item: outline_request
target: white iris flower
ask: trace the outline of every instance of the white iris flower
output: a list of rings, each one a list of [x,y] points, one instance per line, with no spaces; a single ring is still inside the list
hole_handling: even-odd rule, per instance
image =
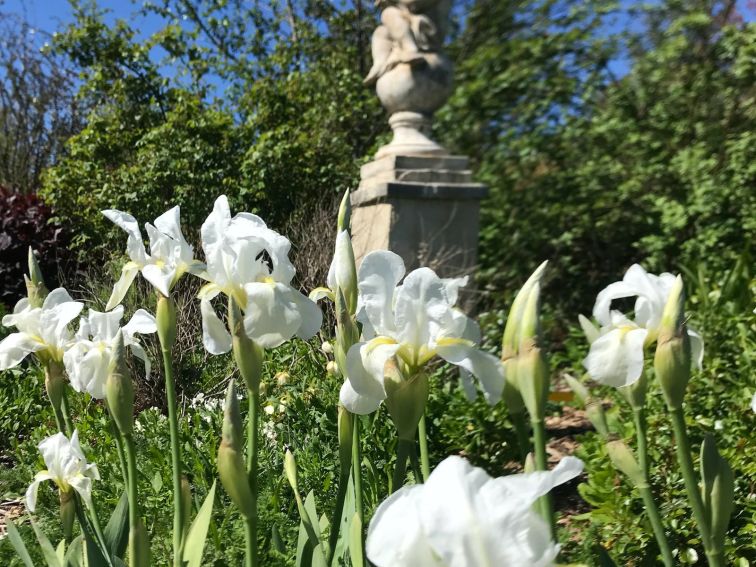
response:
[[[75,342],[65,353],[63,360],[73,388],[79,392],[87,392],[95,399],[104,399],[106,381],[114,365],[113,356],[113,348],[118,329],[122,331],[124,345],[130,347],[132,353],[144,363],[146,375],[149,379],[151,366],[149,358],[135,336],[137,334],[156,333],[156,324],[154,316],[142,309],[137,310],[127,324],[121,327],[124,310],[123,306],[119,305],[114,310],[105,313],[90,310],[87,318],[81,318]]]
[[[18,331],[7,336],[0,344],[0,371],[16,366],[30,353],[35,353],[39,356],[57,362],[62,362],[64,351],[74,337],[67,325],[78,316],[83,307],[82,303],[74,301],[65,289],[57,288],[48,294],[41,307],[32,308],[25,297],[17,303],[12,314],[5,315],[2,320],[2,324],[7,327],[15,327]]]
[[[37,473],[33,481],[26,491],[26,507],[31,513],[35,510],[39,484],[44,481],[51,480],[56,484],[61,492],[70,493],[72,489],[79,493],[87,506],[91,506],[92,481],[101,479],[96,464],[88,464],[79,443],[78,432],[75,430],[70,440],[62,433],[57,433],[43,440],[38,446],[47,468]]]
[[[573,457],[566,457],[551,471],[543,471],[492,478],[484,470],[471,466],[463,457],[451,456],[440,463],[425,483],[401,488],[378,507],[369,527],[366,546],[367,557],[378,567],[545,567],[554,565],[560,547],[551,538],[549,526],[533,508],[534,502],[553,488],[574,478],[582,472],[583,462]]]
[[[216,199],[213,211],[202,225],[201,233],[207,268],[203,277],[209,281],[200,292],[204,347],[212,354],[228,353],[232,345],[231,336],[211,305],[211,300],[221,294],[233,299],[244,314],[244,328],[248,337],[264,348],[277,347],[295,335],[305,339],[311,338],[321,327],[322,313],[315,303],[290,285],[296,271],[288,256],[291,245],[288,239],[271,229],[257,216],[246,212],[238,213],[232,219],[226,195]]]
[[[165,297],[169,297],[171,288],[187,272],[197,275],[205,268],[200,262],[194,259],[193,248],[188,244],[181,231],[180,220],[180,208],[176,206],[157,218],[154,225],[146,222],[145,226],[150,242],[150,253],[146,252],[138,223],[132,215],[116,210],[104,210],[103,214],[128,234],[126,251],[131,260],[124,265],[120,279],[116,282],[106,308],[108,312],[121,302],[139,272]]]
[[[477,348],[480,336],[478,325],[455,307],[459,289],[467,283],[467,278],[441,279],[429,268],[418,268],[405,277],[403,283],[399,285],[405,273],[405,266],[400,256],[388,251],[373,251],[365,257],[359,269],[358,282],[359,293],[357,319],[362,323],[362,342],[353,345],[347,354],[346,371],[347,379],[341,389],[340,400],[351,413],[366,414],[374,411],[387,396],[384,384],[384,368],[389,358],[397,356],[412,373],[416,372],[436,356],[460,367],[463,372],[476,376],[489,403],[494,404],[500,399],[504,382],[503,368],[498,358]]]
[[[636,264],[628,269],[622,280],[611,284],[598,294],[592,314],[601,327],[597,329],[587,318],[580,316],[580,323],[591,345],[589,353],[583,363],[590,376],[598,382],[617,387],[627,386],[637,381],[643,372],[645,347],[654,343],[657,339],[663,312],[676,277],[668,272],[657,275],[647,273],[640,265]],[[611,309],[612,300],[635,296],[634,321]],[[700,369],[703,357],[703,340],[697,332],[688,328],[693,363]]]

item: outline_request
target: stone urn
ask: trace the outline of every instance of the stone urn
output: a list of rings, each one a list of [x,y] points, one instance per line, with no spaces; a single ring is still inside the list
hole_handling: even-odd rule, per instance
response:
[[[390,114],[389,123],[394,133],[392,141],[378,150],[376,158],[392,155],[448,155],[447,151],[429,137],[433,113],[445,103],[452,91],[452,63],[444,53],[423,53],[422,56],[411,62],[401,62],[380,76],[376,83],[376,92],[382,104]]]

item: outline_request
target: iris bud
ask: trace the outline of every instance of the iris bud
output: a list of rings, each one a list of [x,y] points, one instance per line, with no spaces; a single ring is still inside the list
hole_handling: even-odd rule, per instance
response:
[[[156,313],[156,319],[157,331],[161,346],[165,349],[170,349],[175,344],[176,336],[176,310],[175,301],[171,298],[158,294]]]
[[[112,358],[112,368],[107,378],[106,385],[106,399],[109,410],[118,428],[122,435],[131,435],[133,423],[134,393],[131,374],[126,363],[124,342],[120,328],[115,337]]]
[[[677,409],[681,407],[690,377],[691,365],[691,352],[690,339],[685,325],[684,304],[684,295],[682,278],[678,276],[673,286],[664,309],[660,326],[654,362],[654,367],[656,375],[659,380],[667,405],[671,409]]]
[[[250,489],[247,473],[242,455],[243,441],[242,425],[238,401],[234,389],[234,381],[231,380],[227,389],[221,443],[218,451],[217,464],[221,483],[231,499],[246,518],[251,518],[254,513],[254,499]]]

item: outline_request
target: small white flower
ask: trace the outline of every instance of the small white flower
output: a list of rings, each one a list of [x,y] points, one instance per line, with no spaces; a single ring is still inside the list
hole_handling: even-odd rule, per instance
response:
[[[58,433],[43,440],[38,446],[48,469],[38,472],[35,476],[33,481],[26,491],[26,505],[29,511],[35,512],[38,488],[40,483],[47,480],[52,480],[62,492],[67,493],[73,489],[80,494],[87,506],[91,506],[91,499],[92,481],[101,479],[96,464],[88,464],[79,444],[78,433],[75,429],[70,441],[63,433]]]
[[[171,289],[184,273],[190,272],[198,275],[203,271],[203,265],[194,259],[193,248],[186,241],[181,231],[180,222],[180,210],[177,205],[157,218],[154,225],[146,222],[145,226],[150,242],[150,254],[146,253],[138,223],[132,215],[116,210],[104,210],[103,214],[128,234],[127,250],[130,260],[123,268],[121,277],[115,285],[105,310],[110,310],[121,302],[139,272],[163,295],[168,297]]]
[[[532,509],[536,500],[556,486],[572,479],[582,472],[583,462],[573,457],[565,457],[554,470],[506,476],[494,479],[481,469],[471,466],[465,459],[454,456],[446,459],[433,471],[426,483],[401,488],[379,506],[369,526],[366,547],[367,556],[376,567],[546,567],[554,565],[560,547],[551,538],[548,524]]]
[[[591,345],[589,353],[583,363],[592,379],[604,384],[619,387],[630,385],[640,378],[644,365],[644,348],[654,343],[657,339],[663,312],[676,277],[668,272],[657,275],[647,273],[640,265],[634,263],[625,274],[622,281],[613,283],[600,292],[594,305],[593,314],[601,328],[596,328],[586,317],[580,316],[580,323]],[[696,367],[701,368],[703,356],[703,340],[697,332],[688,327],[688,334],[690,338],[692,360]],[[635,296],[634,320],[630,320],[619,312],[611,309],[612,300]]]
[[[323,341],[321,345],[321,351],[325,354],[330,355],[328,354],[333,354],[334,351],[333,346],[330,342],[327,341]]]
[[[204,347],[212,354],[223,354],[232,349],[231,336],[213,308],[211,300],[221,294],[234,299],[244,314],[244,328],[247,336],[264,348],[275,348],[295,335],[307,340],[316,334],[322,324],[322,313],[315,303],[290,285],[296,271],[288,256],[291,244],[285,237],[268,228],[260,218],[250,213],[238,213],[232,219],[227,198],[223,195],[216,200],[213,210],[201,227],[202,243],[207,263],[207,272],[202,276],[209,281],[200,291]]]
[[[405,273],[404,263],[400,256],[388,251],[373,251],[365,257],[359,269],[359,298],[357,318],[362,324],[363,341],[353,345],[347,353],[346,364],[346,379],[340,393],[341,403],[353,413],[364,414],[373,412],[387,396],[384,385],[384,368],[387,361],[395,356],[402,360],[412,372],[417,372],[432,359],[437,356],[476,376],[489,403],[494,404],[500,399],[504,383],[503,366],[498,358],[477,348],[480,338],[480,331],[476,323],[455,308],[460,288],[467,284],[467,278],[441,279],[429,268],[416,269],[405,277],[403,283],[399,285]]]
[[[105,399],[105,386],[108,376],[113,369],[114,361],[112,356],[115,339],[119,328],[122,332],[124,344],[130,348],[132,353],[143,362],[147,379],[149,378],[151,367],[149,358],[135,335],[140,334],[148,334],[156,332],[155,318],[143,309],[137,310],[127,324],[121,327],[120,323],[124,313],[124,307],[119,305],[107,313],[90,310],[86,318],[81,318],[75,341],[65,353],[63,359],[72,387],[79,392],[87,392],[95,399]]]
[[[143,433],[144,431],[144,426],[138,419],[134,421],[134,430],[138,433]]]
[[[11,368],[19,364],[28,354],[33,353],[61,363],[65,349],[73,339],[73,335],[68,327],[69,323],[78,316],[83,307],[82,303],[73,301],[66,289],[58,288],[48,294],[41,307],[32,308],[25,297],[17,303],[12,314],[5,315],[2,320],[3,327],[15,327],[19,331],[9,335],[0,342],[0,370]]]

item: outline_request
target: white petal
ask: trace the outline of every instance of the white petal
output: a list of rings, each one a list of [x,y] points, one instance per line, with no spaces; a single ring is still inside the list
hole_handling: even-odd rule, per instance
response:
[[[421,526],[435,552],[440,556],[442,565],[450,566],[509,565],[493,561],[495,557],[491,552],[491,538],[494,537],[494,545],[501,544],[502,530],[498,530],[494,522],[494,517],[478,499],[478,494],[491,480],[490,476],[482,469],[472,466],[464,459],[452,456],[441,462],[429,477],[419,498],[418,506]]]
[[[384,383],[384,371],[386,363],[391,357],[395,355],[400,346],[399,344],[381,342],[381,339],[375,339],[366,343],[358,343],[349,348],[346,360],[346,377],[351,387],[358,393],[369,398],[382,400],[386,398]]]
[[[510,499],[516,499],[524,506],[529,507],[539,498],[547,493],[557,486],[565,483],[580,475],[583,471],[584,465],[580,459],[570,456],[566,456],[559,462],[555,468],[549,471],[537,471],[529,473],[511,475],[495,479],[494,484],[498,490],[505,490]]]
[[[174,267],[166,264],[161,267],[155,264],[147,264],[142,269],[142,273],[145,279],[153,285],[160,293],[166,297],[170,296],[170,291],[176,275],[176,271]]]
[[[83,475],[79,475],[66,479],[70,486],[80,494],[87,507],[91,507],[92,501],[92,479]]]
[[[19,364],[28,354],[44,349],[45,345],[33,339],[25,333],[12,333],[0,342],[0,370],[5,370],[13,367]]]
[[[478,394],[476,387],[472,379],[472,374],[460,366],[459,371],[460,381],[460,385],[462,389],[465,396],[469,402],[473,402],[476,398]]]
[[[619,281],[611,284],[605,288],[598,294],[593,310],[593,316],[602,326],[610,323],[610,317],[611,303],[613,300],[637,295],[637,289],[623,281]]]
[[[755,414],[756,412],[756,393],[755,393],[751,401],[751,409]]]
[[[445,287],[448,301],[451,305],[456,305],[459,295],[459,290],[467,285],[469,281],[469,276],[463,276],[465,277],[453,278],[446,278],[442,279]]]
[[[352,413],[360,415],[366,415],[371,413],[378,409],[382,401],[382,398],[374,398],[357,393],[353,388],[349,380],[345,380],[340,390],[339,398],[341,403],[346,409]]]
[[[2,319],[2,325],[7,327],[12,326],[16,326],[20,315],[31,310],[28,298],[23,298],[18,301],[14,307],[13,313],[11,314],[4,315]]]
[[[288,285],[255,282],[246,285],[247,303],[244,319],[245,333],[264,348],[274,348],[296,335],[306,338],[312,337],[320,327],[322,320],[320,309],[310,300]]]
[[[89,309],[88,320],[91,335],[96,339],[106,341],[114,339],[120,327],[121,319],[123,318],[124,308],[122,305],[117,305],[116,307],[105,313]]]
[[[48,294],[43,302],[42,309],[44,310],[48,310],[65,303],[74,302],[67,290],[61,287],[55,289]]]
[[[52,476],[46,471],[42,471],[37,473],[36,474],[32,482],[28,487],[25,495],[26,507],[30,512],[34,512],[36,508],[37,495],[39,484],[47,480],[51,480]]]
[[[690,341],[691,351],[691,357],[693,365],[696,369],[701,370],[703,361],[704,351],[704,342],[702,337],[699,333],[688,327],[688,333]]]
[[[476,376],[481,385],[487,402],[492,405],[496,404],[501,398],[504,386],[504,368],[498,357],[482,351],[463,341],[445,341],[436,347],[436,353],[447,361],[460,367]]]
[[[595,380],[604,384],[617,387],[627,386],[638,380],[643,372],[644,358],[644,344],[648,331],[644,329],[637,328],[629,330],[625,328],[618,328],[604,334],[591,344],[590,351],[583,363],[590,376]]]
[[[76,344],[65,352],[63,357],[64,363],[72,388],[78,392],[85,392],[96,399],[105,399],[105,387],[112,360],[109,349],[102,350],[85,340]]]
[[[442,326],[448,325],[453,319],[451,313],[452,309],[446,299],[446,289],[443,281],[430,268],[420,268],[413,271],[405,277],[403,284],[396,289],[394,311],[396,327],[400,342],[419,347],[430,343],[432,338],[440,332]]]
[[[208,299],[202,299],[200,303],[202,319],[203,337],[203,344],[205,348],[209,353],[217,355],[226,353],[230,351],[232,346],[232,339],[224,324],[218,317],[212,305]]]
[[[443,567],[442,563],[436,558],[421,528],[418,515],[418,498],[424,489],[423,484],[401,488],[384,501],[377,509],[369,525],[366,543],[366,552],[369,559],[376,567]]]
[[[131,260],[141,265],[146,262],[146,255],[142,238],[138,223],[132,215],[116,210],[104,210],[103,213],[108,219],[127,232],[128,236],[127,243],[127,252]],[[120,300],[115,302],[120,303]]]
[[[169,236],[183,245],[189,246],[185,239],[181,230],[180,215],[180,206],[175,206],[164,213],[155,220],[154,225],[159,231]]]
[[[131,286],[139,271],[139,267],[130,262],[123,266],[121,276],[114,286],[110,297],[106,306],[106,310],[109,311],[122,302],[123,299]]]
[[[136,342],[131,342],[130,347],[132,353],[135,357],[140,359],[143,363],[145,371],[145,378],[149,380],[151,372],[151,361],[149,357],[143,348],[140,344]]]
[[[361,309],[358,317],[361,322],[368,321],[377,334],[384,335],[391,335],[395,330],[393,311],[393,298],[395,289],[405,272],[404,262],[401,257],[392,252],[380,250],[367,254],[361,264],[358,272],[360,304]]]
[[[133,315],[127,324],[123,328],[124,334],[131,336],[135,334],[149,334],[157,332],[156,320],[155,317],[144,309],[138,309]]]

